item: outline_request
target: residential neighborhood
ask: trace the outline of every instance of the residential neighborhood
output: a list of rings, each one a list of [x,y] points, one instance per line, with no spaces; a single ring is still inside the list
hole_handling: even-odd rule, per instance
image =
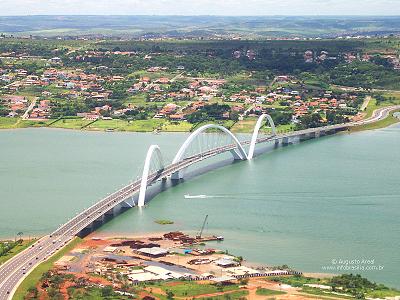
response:
[[[349,121],[360,118],[360,108],[366,93],[334,91],[307,84],[305,77],[282,74],[271,78],[266,85],[242,84],[228,78],[202,77],[194,76],[181,65],[177,65],[173,68],[151,63],[160,53],[149,52],[141,53],[130,51],[88,51],[69,52],[64,59],[54,56],[47,58],[15,52],[3,52],[0,56],[5,62],[0,70],[2,116],[9,118],[24,117],[25,120],[36,121],[62,128],[64,123],[81,129],[122,130],[121,122],[149,121],[145,131],[157,131],[161,130],[186,131],[196,127],[199,123],[215,120],[240,131],[244,123],[263,113],[267,113],[277,118],[277,124],[281,130],[290,130],[303,123],[303,127],[311,126],[305,117],[317,114],[321,118],[317,121],[321,124]],[[113,75],[108,66],[92,62],[97,61],[108,60],[115,57],[140,59],[153,66],[129,74]],[[317,52],[308,49],[304,54],[304,62],[309,63],[321,63],[326,60],[335,60],[340,58],[331,56],[327,51]],[[33,59],[36,65],[40,62],[40,69],[28,70],[23,68],[24,63],[31,64]],[[244,57],[250,61],[257,58],[257,51],[249,50]],[[342,54],[348,64],[358,57],[348,53]],[[233,60],[242,58],[242,52],[235,50],[232,54]],[[240,73],[242,80],[251,80],[252,73]],[[395,67],[399,60],[389,56],[387,60]],[[76,67],[67,66],[66,59],[72,60]],[[363,55],[362,60],[371,59],[369,55]],[[91,60],[90,68],[83,63]],[[101,124],[100,128],[96,128],[96,123]],[[17,62],[21,67],[16,69]]]

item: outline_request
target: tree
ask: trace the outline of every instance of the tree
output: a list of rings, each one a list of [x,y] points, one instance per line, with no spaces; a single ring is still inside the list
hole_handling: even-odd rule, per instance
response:
[[[323,123],[321,116],[317,113],[314,113],[310,115],[306,115],[300,118],[300,124],[297,124],[297,128],[299,129],[303,129],[320,127]]]
[[[167,299],[171,300],[174,299],[174,293],[173,292],[168,290],[166,293]]]
[[[31,298],[37,298],[38,296],[38,289],[35,287],[30,287],[28,290],[29,295],[30,293]]]
[[[230,119],[234,121],[238,121],[239,119],[239,112],[235,111],[231,111],[230,114]]]
[[[113,290],[112,286],[106,286],[102,288],[101,291],[102,297],[108,297],[112,295],[113,294]]]
[[[4,107],[1,107],[0,105],[0,117],[4,117],[8,115],[10,111],[10,110]]]

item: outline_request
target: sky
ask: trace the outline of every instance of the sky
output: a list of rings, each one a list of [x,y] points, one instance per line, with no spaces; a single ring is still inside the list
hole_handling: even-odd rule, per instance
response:
[[[230,15],[234,16],[277,15],[400,15],[400,0],[193,0],[71,0],[0,0],[0,15],[118,15]]]

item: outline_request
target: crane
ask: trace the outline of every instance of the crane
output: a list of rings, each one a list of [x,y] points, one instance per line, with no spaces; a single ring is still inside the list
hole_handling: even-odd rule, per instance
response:
[[[201,239],[203,231],[205,227],[208,217],[208,215],[206,215],[200,231],[198,235],[196,237],[197,239]]]

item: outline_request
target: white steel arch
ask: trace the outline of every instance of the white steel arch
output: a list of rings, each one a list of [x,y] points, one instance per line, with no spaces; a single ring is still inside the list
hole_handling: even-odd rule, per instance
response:
[[[141,184],[140,189],[138,201],[138,206],[141,207],[145,205],[145,199],[147,187],[147,183],[150,170],[150,166],[152,158],[154,154],[155,153],[158,157],[163,168],[164,164],[160,148],[158,145],[151,145],[149,149],[148,150],[145,161],[141,180]]]
[[[235,151],[238,156],[234,158],[237,159],[245,160],[247,159],[247,155],[244,149],[239,141],[235,135],[226,128],[222,126],[213,124],[208,124],[202,126],[193,132],[186,140],[182,145],[174,158],[172,162],[173,164],[178,162],[182,160],[184,156],[185,152],[195,138],[200,134],[208,129],[217,129],[229,135],[237,146],[237,150],[238,152]]]
[[[275,125],[270,115],[266,114],[262,114],[258,119],[254,129],[250,145],[249,150],[248,156],[247,156],[249,161],[250,160],[253,158],[254,154],[255,147],[260,128],[262,127],[264,119],[267,119],[272,130],[272,136],[274,136],[277,134]]]

